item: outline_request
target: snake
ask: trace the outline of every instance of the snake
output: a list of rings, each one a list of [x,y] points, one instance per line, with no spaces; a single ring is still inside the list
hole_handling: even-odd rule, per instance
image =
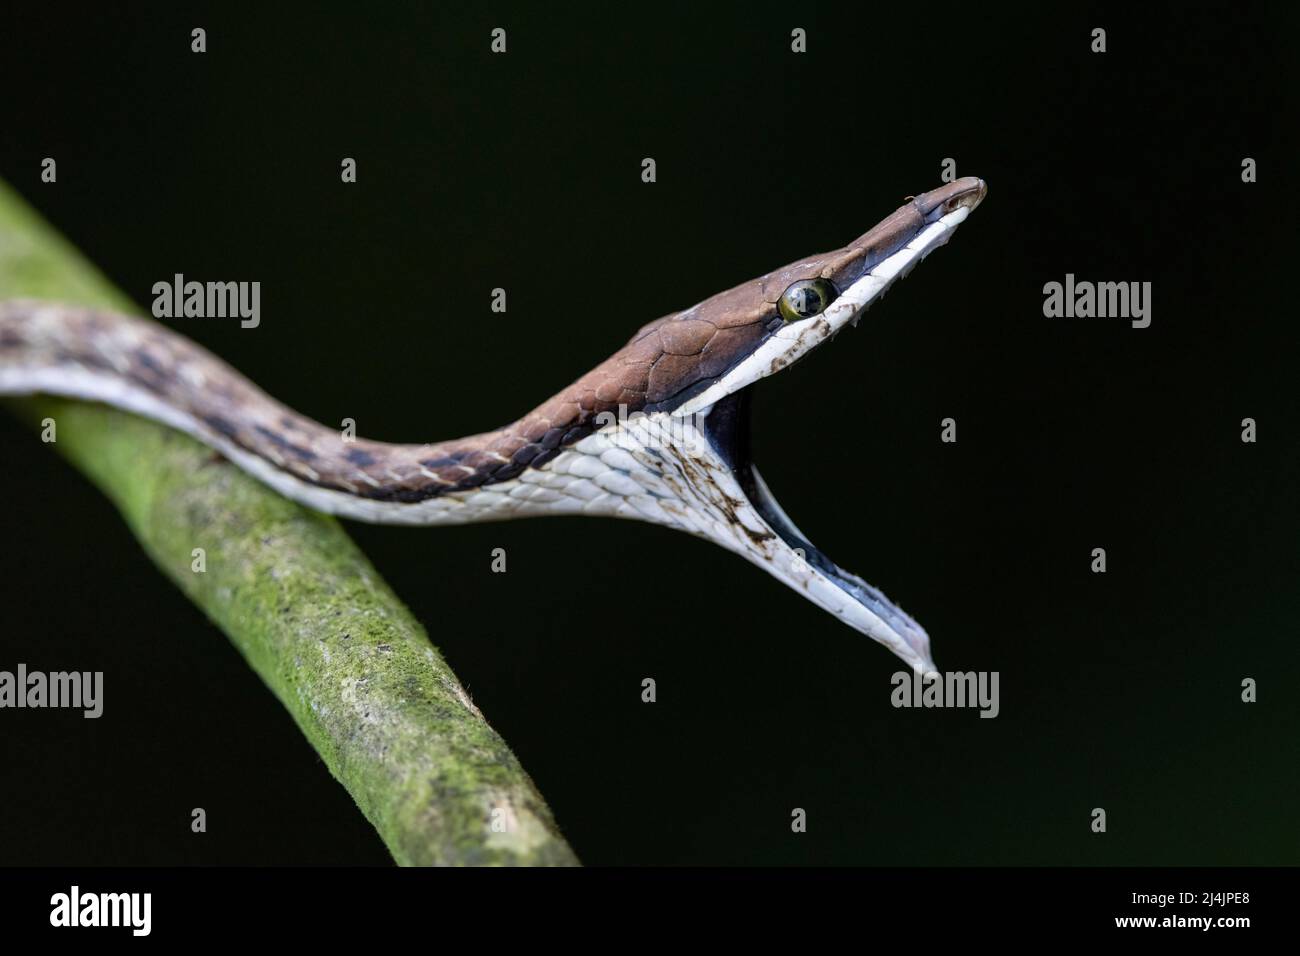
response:
[[[560,515],[608,516],[649,522],[705,538],[753,563],[862,634],[880,643],[917,671],[935,671],[927,631],[878,589],[833,563],[795,526],[774,498],[750,457],[750,405],[753,384],[793,365],[861,319],[867,309],[930,252],[944,244],[987,194],[984,180],[968,176],[915,196],[844,248],[801,259],[646,324],[608,358],[520,418],[496,430],[428,444],[375,442],[313,421],[278,402],[218,357],[155,320],[50,301],[19,299],[0,302],[0,395],[52,394],[106,404],[152,419],[191,435],[273,490],[318,511],[370,524],[441,525]]]

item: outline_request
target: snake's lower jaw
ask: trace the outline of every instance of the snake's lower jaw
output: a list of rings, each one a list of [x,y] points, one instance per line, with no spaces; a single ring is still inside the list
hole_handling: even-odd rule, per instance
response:
[[[848,625],[884,645],[915,670],[934,671],[928,635],[919,624],[866,581],[842,569],[820,552],[786,515],[749,458],[748,426],[749,422],[748,389],[728,397],[703,413],[703,432],[699,441],[656,452],[660,467],[672,462],[661,474],[674,476],[666,483],[671,488],[681,525],[746,558]]]
[[[763,566],[776,577],[859,632],[884,645],[914,670],[928,672],[936,670],[930,651],[930,640],[924,628],[877,589],[859,577],[839,567],[811,543],[784,513],[755,467],[750,463],[741,483],[752,506],[774,537],[754,544],[745,554],[750,560]]]
[[[920,625],[868,583],[835,565],[802,534],[779,506],[749,457],[749,389],[743,389],[692,415],[683,417],[667,413],[635,414],[576,443],[572,451],[556,459],[556,467],[564,475],[593,486],[580,511],[648,521],[703,537],[746,558],[849,626],[884,645],[915,670],[933,671],[928,636]]]

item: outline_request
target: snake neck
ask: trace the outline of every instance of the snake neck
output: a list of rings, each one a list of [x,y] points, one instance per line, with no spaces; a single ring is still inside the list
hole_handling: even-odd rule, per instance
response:
[[[483,520],[483,510],[462,507],[481,488],[511,482],[530,467],[538,467],[593,429],[573,416],[560,423],[558,409],[545,406],[503,429],[432,444],[394,444],[353,437],[346,429],[330,429],[284,406],[204,348],[156,323],[110,312],[31,301],[0,302],[0,394],[53,394],[101,402],[157,420],[192,435],[286,495],[318,509],[370,521],[401,521],[402,510],[414,524]],[[444,505],[405,510],[396,506],[440,502]]]

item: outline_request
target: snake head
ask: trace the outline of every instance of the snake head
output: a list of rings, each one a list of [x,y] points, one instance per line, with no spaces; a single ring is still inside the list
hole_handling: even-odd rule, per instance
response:
[[[574,445],[571,453],[586,456],[586,462],[556,460],[557,469],[593,476],[605,493],[582,510],[652,521],[705,537],[753,562],[853,628],[882,643],[913,668],[925,672],[934,670],[928,635],[916,621],[863,579],[842,569],[819,551],[786,515],[762,479],[749,454],[749,394],[755,382],[795,364],[862,315],[893,283],[944,242],[986,195],[984,181],[968,177],[916,197],[844,249],[795,262],[643,327],[623,349],[577,383],[575,396],[605,403],[592,433]]]

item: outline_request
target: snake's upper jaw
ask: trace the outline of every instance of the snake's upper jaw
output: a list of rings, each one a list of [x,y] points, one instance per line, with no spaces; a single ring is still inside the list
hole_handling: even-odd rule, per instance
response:
[[[822,275],[831,278],[843,291],[823,311],[805,319],[782,323],[774,311],[768,332],[755,347],[728,370],[673,408],[675,416],[694,415],[768,376],[789,368],[848,326],[857,324],[865,312],[893,286],[931,253],[948,242],[956,230],[985,197],[987,188],[982,179],[969,177],[924,194],[840,252],[795,263],[755,281],[769,299],[790,282]]]

